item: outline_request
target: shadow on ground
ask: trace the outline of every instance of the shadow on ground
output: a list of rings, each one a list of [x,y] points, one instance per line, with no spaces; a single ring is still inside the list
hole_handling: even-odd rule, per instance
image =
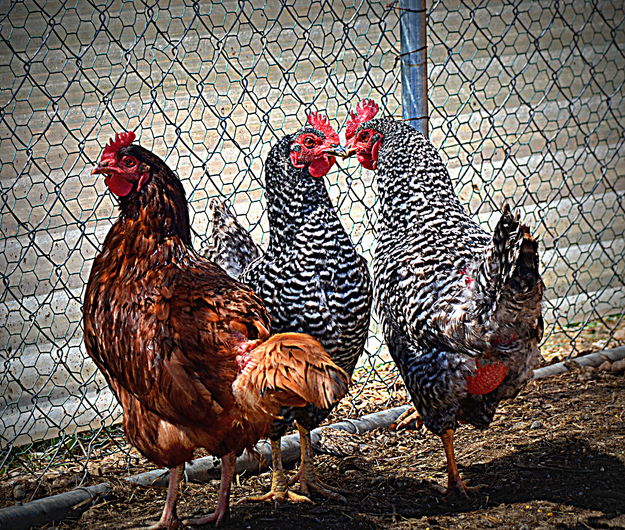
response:
[[[421,520],[440,515],[466,514],[504,505],[511,518],[516,519],[511,512],[525,510],[524,504],[539,501],[572,506],[583,509],[603,512],[603,516],[593,518],[598,526],[612,527],[622,521],[619,513],[625,506],[625,465],[616,458],[591,448],[584,439],[562,437],[547,441],[543,440],[522,445],[509,454],[486,462],[474,464],[460,470],[470,484],[479,484],[484,487],[469,499],[444,497],[441,486],[437,481],[408,478],[390,473],[383,477],[367,473],[367,460],[349,459],[340,467],[356,469],[358,478],[346,506],[329,502],[312,505],[284,505],[271,510],[267,505],[243,504],[234,507],[232,520],[224,528],[284,528],[287,522],[299,528],[384,528],[402,521]],[[431,520],[433,527],[437,527],[436,520]]]

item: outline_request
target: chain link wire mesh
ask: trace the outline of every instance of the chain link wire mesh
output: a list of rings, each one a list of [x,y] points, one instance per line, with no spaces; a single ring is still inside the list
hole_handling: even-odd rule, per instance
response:
[[[40,478],[50,467],[73,461],[85,464],[95,452],[121,450],[122,437],[108,427],[120,419],[119,407],[82,349],[81,302],[91,263],[117,213],[101,179],[89,175],[107,139],[120,130],[135,130],[141,144],[159,154],[183,178],[198,244],[207,227],[207,200],[214,195],[227,199],[259,244],[266,244],[267,224],[262,188],[262,162],[274,140],[299,127],[311,109],[325,111],[338,129],[344,124],[347,110],[363,97],[376,98],[390,115],[401,116],[400,23],[402,12],[398,2],[331,1],[237,2],[233,0],[148,2],[77,0],[68,2],[4,2],[0,7],[0,136],[2,212],[0,326],[0,432],[2,476],[27,475]],[[621,0],[594,2],[565,1],[440,2],[428,6],[430,137],[447,161],[461,199],[482,222],[493,227],[504,199],[520,211],[541,239],[546,296],[547,341],[556,338],[567,352],[580,353],[584,331],[598,327],[605,331],[601,347],[616,343],[612,335],[624,325],[625,273],[622,259],[625,227],[625,103],[625,13]],[[374,177],[351,161],[327,176],[331,195],[361,252],[371,260],[375,195]],[[367,351],[352,394],[354,403],[363,405],[372,398],[367,388],[386,388],[389,398],[400,383],[388,364],[375,318]]]

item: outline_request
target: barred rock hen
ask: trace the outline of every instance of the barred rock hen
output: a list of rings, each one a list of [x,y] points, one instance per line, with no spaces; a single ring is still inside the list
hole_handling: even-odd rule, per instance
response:
[[[349,374],[353,372],[358,358],[363,351],[368,333],[372,296],[371,282],[365,259],[359,255],[339,219],[330,199],[323,179],[335,162],[334,154],[343,154],[338,136],[325,116],[314,113],[308,117],[308,124],[293,134],[287,135],[272,147],[265,164],[265,184],[269,223],[269,245],[267,251],[244,271],[241,280],[253,288],[266,304],[276,330],[290,330],[309,333],[320,341],[336,363]],[[270,435],[273,463],[281,462],[280,439],[294,419],[300,434],[302,455],[300,469],[293,482],[299,480],[302,493],[308,496],[312,491],[329,497],[342,498],[337,491],[315,478],[310,433],[329,414],[330,408],[309,407],[281,411],[283,418],[275,423]],[[218,260],[228,271],[235,271],[241,260],[241,246],[236,244],[242,237],[236,235],[236,218],[222,203],[221,208],[214,207],[216,220],[212,226],[223,225],[223,230],[212,233],[211,239],[222,240],[208,244],[208,256]],[[271,492],[251,500],[289,500],[299,501],[308,499],[288,490],[282,469],[274,465]],[[214,255],[218,247],[231,255]]]
[[[469,217],[455,195],[450,177],[437,152],[424,136],[405,123],[389,118],[374,119],[379,107],[372,101],[364,101],[351,116],[346,129],[348,152],[355,154],[363,167],[376,170],[379,202],[374,270],[376,298],[387,345],[409,391],[419,416],[428,429],[442,438],[448,465],[448,492],[459,491],[466,494],[468,489],[460,478],[453,453],[453,434],[459,422],[466,422],[485,429],[492,420],[498,404],[502,399],[515,396],[531,376],[539,357],[538,344],[542,336],[541,301],[544,287],[538,271],[537,242],[506,206],[493,234],[488,234]]]
[[[208,204],[209,224],[207,231],[207,235],[200,248],[200,253],[206,258],[222,267],[232,278],[238,279],[247,266],[261,254],[259,247],[255,244],[251,236],[241,225],[234,214],[225,203],[216,198],[211,198]]]
[[[189,219],[185,194],[180,180],[159,157],[132,142],[136,136],[131,132],[117,135],[106,148],[94,173],[106,175],[106,185],[119,198],[120,216],[107,235],[102,251],[95,259],[86,290],[83,309],[85,346],[117,397],[124,411],[124,428],[129,439],[146,458],[171,470],[166,506],[157,528],[173,528],[182,525],[175,514],[178,485],[186,461],[190,460],[199,446],[222,458],[222,477],[217,510],[210,516],[192,520],[191,524],[219,523],[228,515],[230,487],[236,456],[268,433],[273,421],[283,406],[302,406],[309,402],[328,408],[346,393],[349,376],[333,363],[318,341],[308,335],[289,333],[270,336],[270,318],[262,302],[251,289],[233,280],[219,267],[196,254],[191,245]]]

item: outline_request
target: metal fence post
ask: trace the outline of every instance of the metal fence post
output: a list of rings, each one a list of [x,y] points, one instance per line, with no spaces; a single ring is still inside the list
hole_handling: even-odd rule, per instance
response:
[[[427,49],[426,0],[400,0],[401,67],[402,75],[402,100],[403,118],[409,121],[412,126],[427,137],[429,130],[427,66]]]

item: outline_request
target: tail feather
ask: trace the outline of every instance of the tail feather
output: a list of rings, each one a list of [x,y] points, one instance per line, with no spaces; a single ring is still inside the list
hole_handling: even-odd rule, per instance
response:
[[[208,205],[209,223],[207,239],[202,243],[200,251],[204,256],[224,269],[231,277],[238,279],[247,266],[260,255],[260,249],[254,242],[249,233],[238,221],[236,216],[224,202],[216,198],[212,198]]]
[[[528,226],[520,223],[519,216],[511,213],[509,206],[504,204],[502,215],[494,231],[491,245],[479,269],[477,280],[476,298],[478,302],[478,313],[484,321],[488,320],[499,310],[502,303],[516,300],[519,303],[535,297],[539,304],[542,295],[542,283],[539,271],[538,248],[537,242],[531,235]]]
[[[320,343],[309,335],[298,333],[284,333],[275,335],[251,351],[244,368],[233,384],[233,389],[235,396],[241,405],[275,415],[282,406],[304,406],[309,403],[321,408],[327,408],[337,402],[346,394],[350,380],[349,375],[335,364]]]

